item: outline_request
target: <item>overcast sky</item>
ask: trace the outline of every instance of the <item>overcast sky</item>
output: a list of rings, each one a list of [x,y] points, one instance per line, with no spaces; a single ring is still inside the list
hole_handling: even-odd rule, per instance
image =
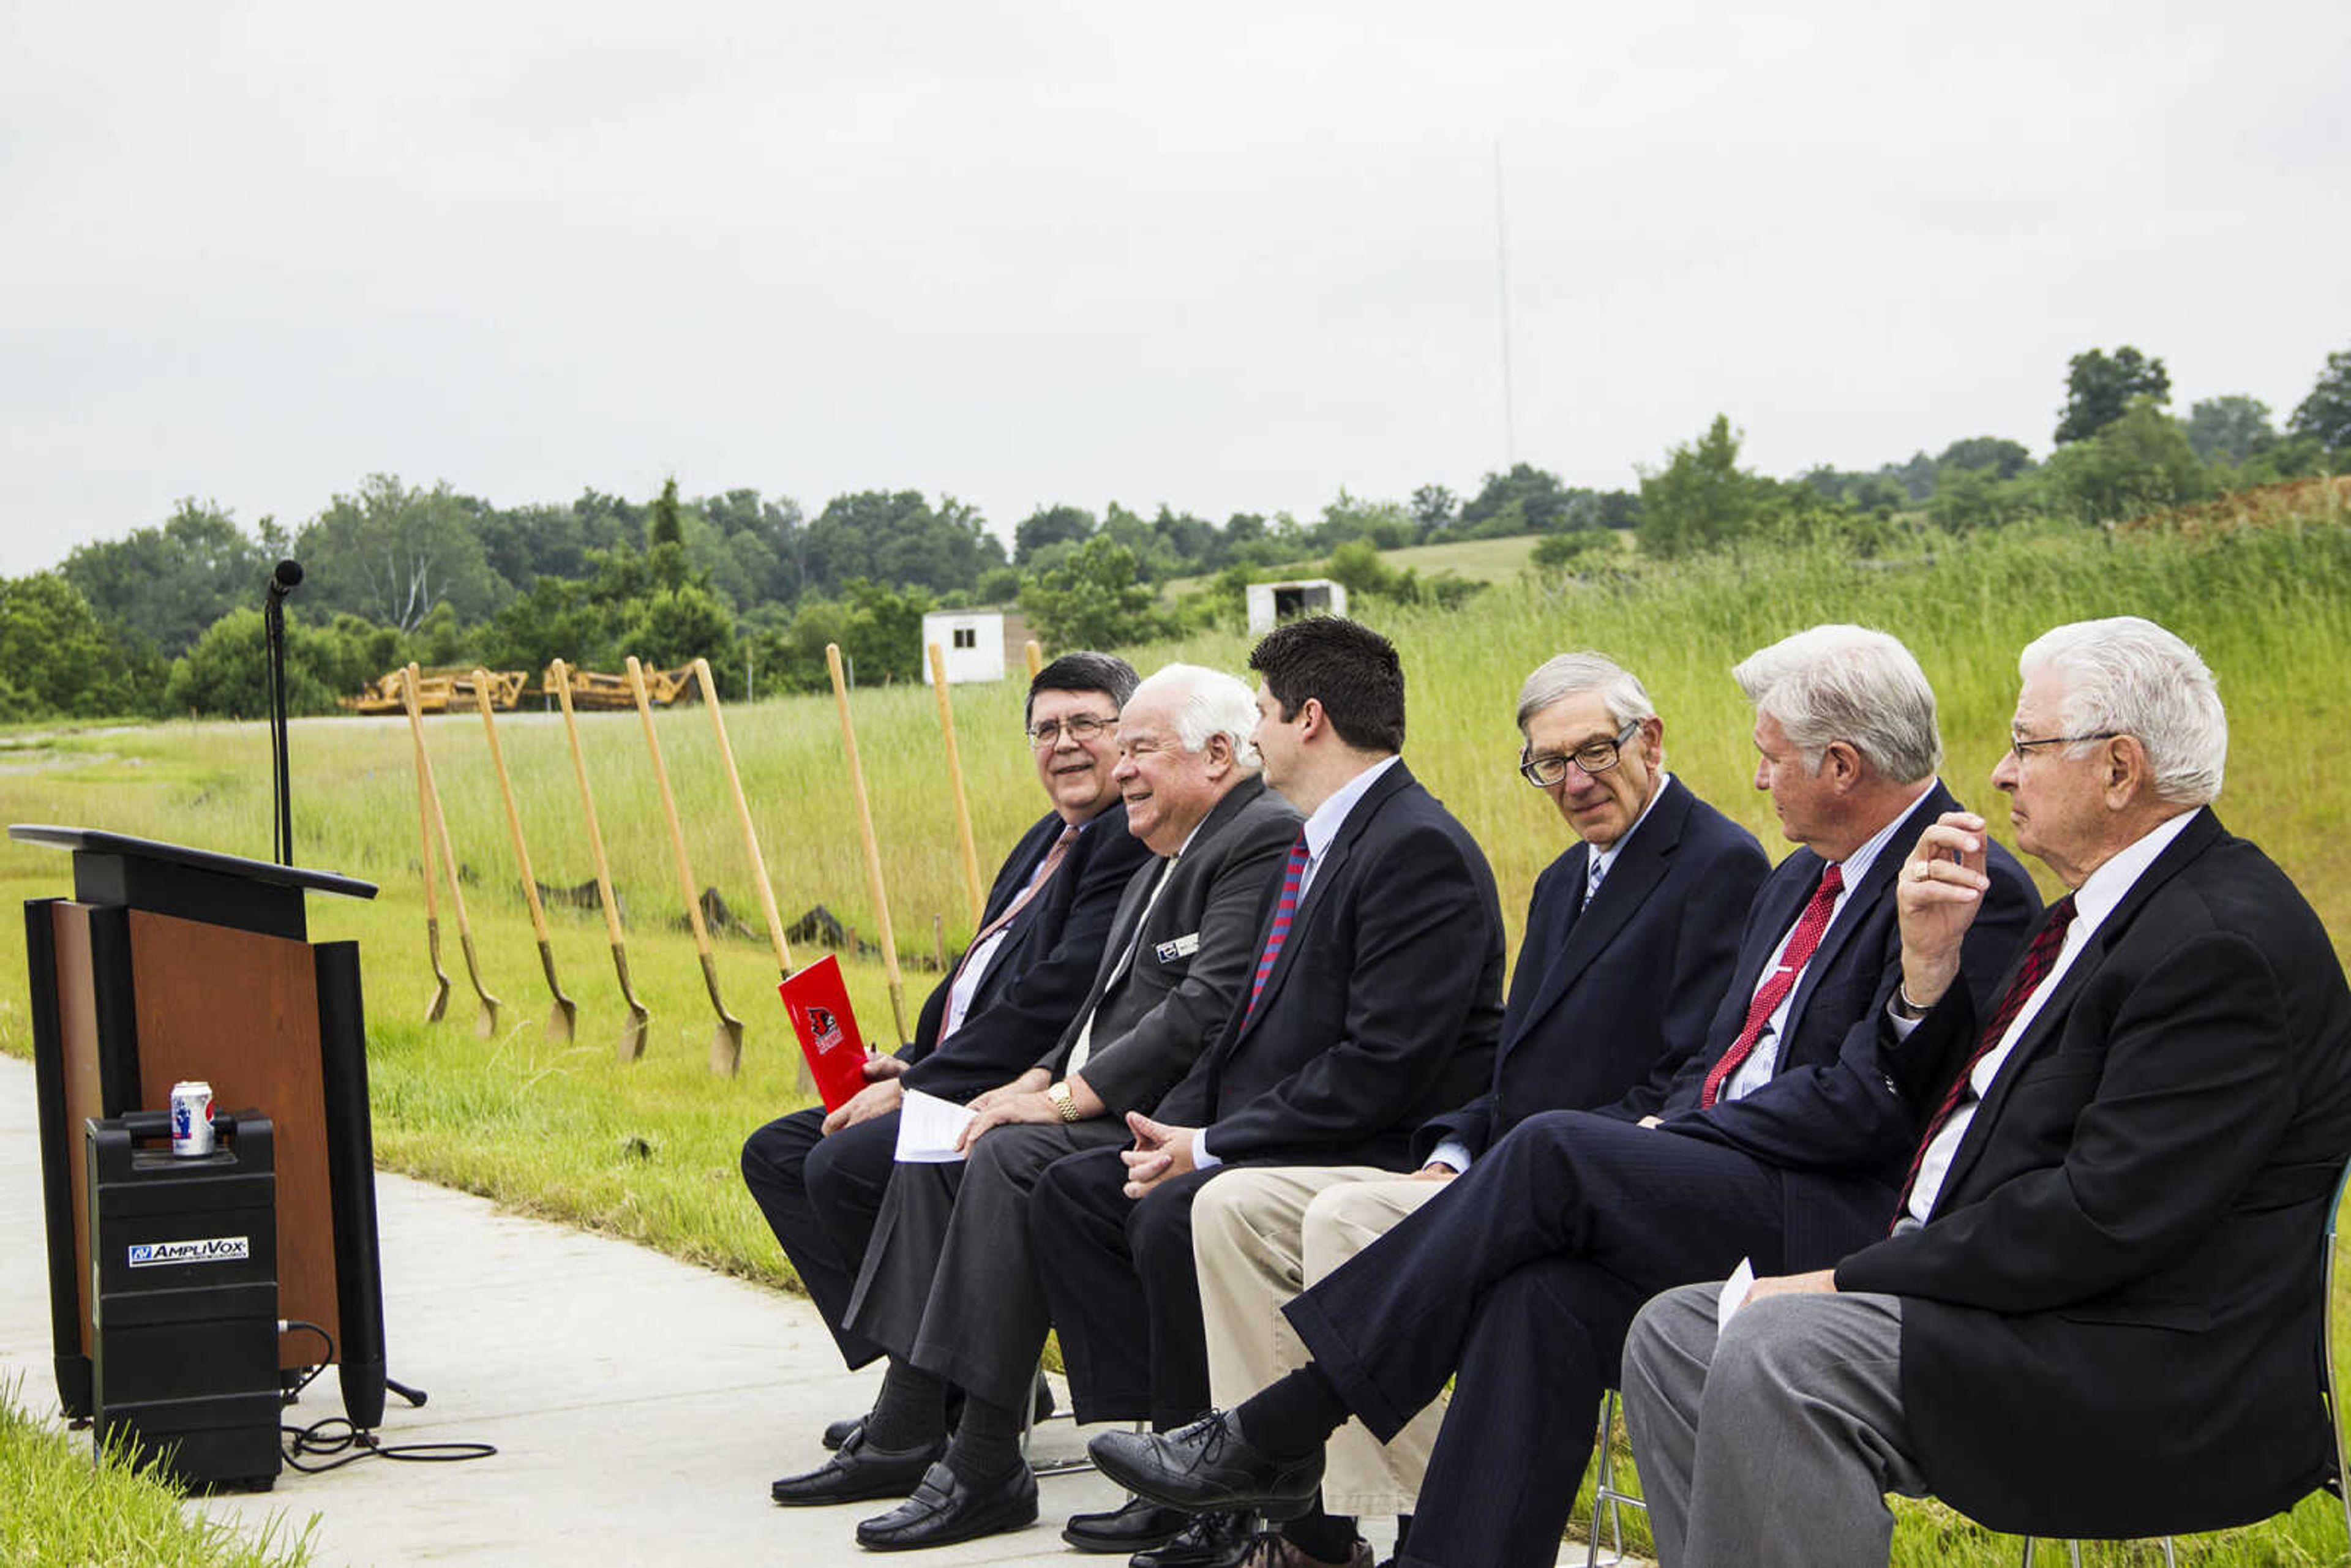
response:
[[[0,576],[52,565],[76,543],[159,522],[187,494],[295,527],[377,470],[517,505],[600,489],[642,498],[674,473],[688,496],[748,486],[816,509],[843,490],[912,487],[976,502],[1001,534],[1040,503],[1314,513],[1338,490],[1396,499],[1432,481],[1467,495],[1511,452],[1583,486],[1623,486],[1724,411],[1761,470],[1872,465],[1981,433],[2047,446],[2072,352],[2129,342],[2168,361],[2176,401],[2250,392],[2284,417],[2351,335],[2351,6],[2343,0],[1936,5],[1856,3],[1123,4],[408,3],[361,7],[289,0],[84,5],[0,2]],[[1496,242],[1496,145],[1504,182],[1515,437],[1505,425]]]

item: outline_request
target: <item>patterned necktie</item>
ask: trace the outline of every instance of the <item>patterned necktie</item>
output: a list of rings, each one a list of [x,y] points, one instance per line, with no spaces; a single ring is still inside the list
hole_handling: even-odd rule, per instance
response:
[[[1599,851],[1593,851],[1588,861],[1587,886],[1584,893],[1583,907],[1587,909],[1599,892],[1607,873],[1607,864]]]
[[[1941,1103],[1911,1159],[1896,1213],[1896,1223],[1907,1211],[1926,1153],[1965,1095],[1977,1064],[2002,1040],[2022,1009],[2052,970],[2076,911],[2074,897],[2069,894],[2050,907],[2044,925],[2032,939],[1993,1018]]]
[[[1302,829],[1288,857],[1282,887],[1254,977],[1249,1006],[1244,1014],[1244,1024],[1251,1016],[1285,943],[1298,904],[1301,882],[1310,858],[1306,835]]]
[[[1702,1086],[1700,1107],[1707,1108],[1716,1103],[1724,1083],[1754,1050],[1764,1027],[1791,992],[1823,936],[1844,885],[1841,865],[1830,864],[1798,919],[1778,965],[1755,993],[1740,1035],[1708,1073]]]
[[[1054,842],[1027,885],[996,917],[977,933],[957,967],[958,976],[987,940],[1011,922],[1047,883],[1064,859],[1081,831],[1078,826],[1067,826]]]

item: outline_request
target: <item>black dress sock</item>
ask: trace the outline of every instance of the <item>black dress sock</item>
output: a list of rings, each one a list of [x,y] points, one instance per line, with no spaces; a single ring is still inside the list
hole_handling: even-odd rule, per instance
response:
[[[967,1485],[977,1487],[998,1481],[1024,1462],[1019,1447],[1021,1410],[996,1405],[974,1396],[968,1398],[945,1458],[948,1466]]]
[[[1280,1529],[1282,1535],[1311,1557],[1323,1563],[1343,1564],[1350,1561],[1358,1533],[1357,1520],[1351,1516],[1337,1516],[1324,1512],[1320,1492],[1311,1511],[1283,1523]]]
[[[1229,1414],[1249,1443],[1275,1458],[1301,1457],[1320,1447],[1353,1414],[1320,1367],[1311,1362],[1252,1396]]]
[[[919,1370],[893,1357],[889,1363],[878,1399],[865,1424],[865,1442],[873,1448],[893,1451],[921,1448],[942,1439],[946,1434],[945,1408],[948,1385],[945,1379]]]

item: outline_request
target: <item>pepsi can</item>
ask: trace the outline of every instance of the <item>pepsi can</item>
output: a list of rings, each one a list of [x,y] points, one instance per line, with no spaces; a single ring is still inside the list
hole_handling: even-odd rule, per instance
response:
[[[176,1156],[203,1156],[214,1153],[215,1142],[212,1123],[213,1090],[205,1081],[185,1081],[175,1083],[171,1093],[172,1152]]]

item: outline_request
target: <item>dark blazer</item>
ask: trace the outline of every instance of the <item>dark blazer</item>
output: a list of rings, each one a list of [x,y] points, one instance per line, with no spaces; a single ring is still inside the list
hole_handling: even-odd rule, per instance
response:
[[[1298,812],[1257,777],[1235,783],[1196,829],[1137,934],[1137,924],[1167,862],[1154,855],[1134,875],[1118,907],[1091,993],[1052,1049],[1035,1064],[1062,1077],[1083,1021],[1092,1015],[1090,1052],[1081,1074],[1113,1116],[1151,1107],[1188,1071],[1238,1002],[1256,957],[1255,938],[1280,885],[1282,866],[1301,825]]]
[[[1205,1128],[1209,1152],[1222,1163],[1367,1164],[1402,1169],[1409,1163],[1411,1130],[1441,1110],[1462,1103],[1489,1082],[1499,1019],[1504,946],[1498,894],[1485,858],[1465,829],[1397,761],[1354,805],[1325,853],[1254,1011],[1244,1000],[1214,1044],[1160,1106],[1161,1120]],[[1252,944],[1251,972],[1265,942]]]
[[[912,1064],[902,1080],[906,1086],[958,1102],[1011,1081],[1034,1062],[1039,1040],[1058,1038],[1089,991],[1122,894],[1139,866],[1156,858],[1127,831],[1124,801],[1118,801],[1090,821],[1044,889],[1013,921],[957,1031],[942,1046],[937,1040],[953,979],[952,971],[935,986],[923,1006],[914,1040],[898,1054]],[[1066,824],[1057,813],[1049,813],[1029,830],[1000,868],[985,907],[983,926],[1015,898]]]
[[[1502,1019],[1492,1082],[1483,1095],[1424,1124],[1415,1138],[1415,1158],[1423,1161],[1445,1141],[1459,1141],[1474,1159],[1519,1121],[1539,1110],[1592,1108],[1612,1103],[1656,1074],[1668,1083],[1684,1059],[1699,1049],[1729,974],[1748,909],[1771,866],[1754,836],[1670,779],[1615,860],[1589,909],[1583,905],[1592,847],[1580,841],[1557,858],[1537,881],[1530,902],[1526,933]]]
[[[1702,1050],[1687,1061],[1661,1105],[1641,1090],[1605,1112],[1629,1119],[1657,1113],[1667,1130],[1739,1149],[1781,1173],[1784,1218],[1782,1267],[1790,1272],[1828,1266],[1863,1239],[1884,1231],[1923,1118],[1888,1074],[1878,1040],[1878,1021],[1900,980],[1900,949],[1894,887],[1917,834],[1959,803],[1938,781],[1916,803],[1841,910],[1797,982],[1771,1081],[1742,1099],[1698,1108],[1704,1075],[1738,1038],[1764,967],[1823,879],[1826,862],[1807,847],[1787,856],[1756,896],[1736,962]],[[2033,884],[2015,858],[1995,842],[1986,857],[1992,886],[1962,949],[1962,988],[1980,998],[1990,996],[2041,905]]]
[[[2208,1530],[2267,1517],[2321,1482],[2330,1448],[2318,1396],[2321,1231],[2351,1139],[2351,993],[2322,923],[2278,867],[2203,810],[2146,870],[2085,945],[2012,1049],[1959,1145],[1928,1224],[1856,1252],[1837,1268],[1838,1287],[1904,1297],[1900,1383],[1923,1471],[1937,1493],[1995,1530],[2085,1536],[2137,1536]],[[1955,989],[1906,1042],[1934,1103],[1967,1060],[1988,1009]]]

